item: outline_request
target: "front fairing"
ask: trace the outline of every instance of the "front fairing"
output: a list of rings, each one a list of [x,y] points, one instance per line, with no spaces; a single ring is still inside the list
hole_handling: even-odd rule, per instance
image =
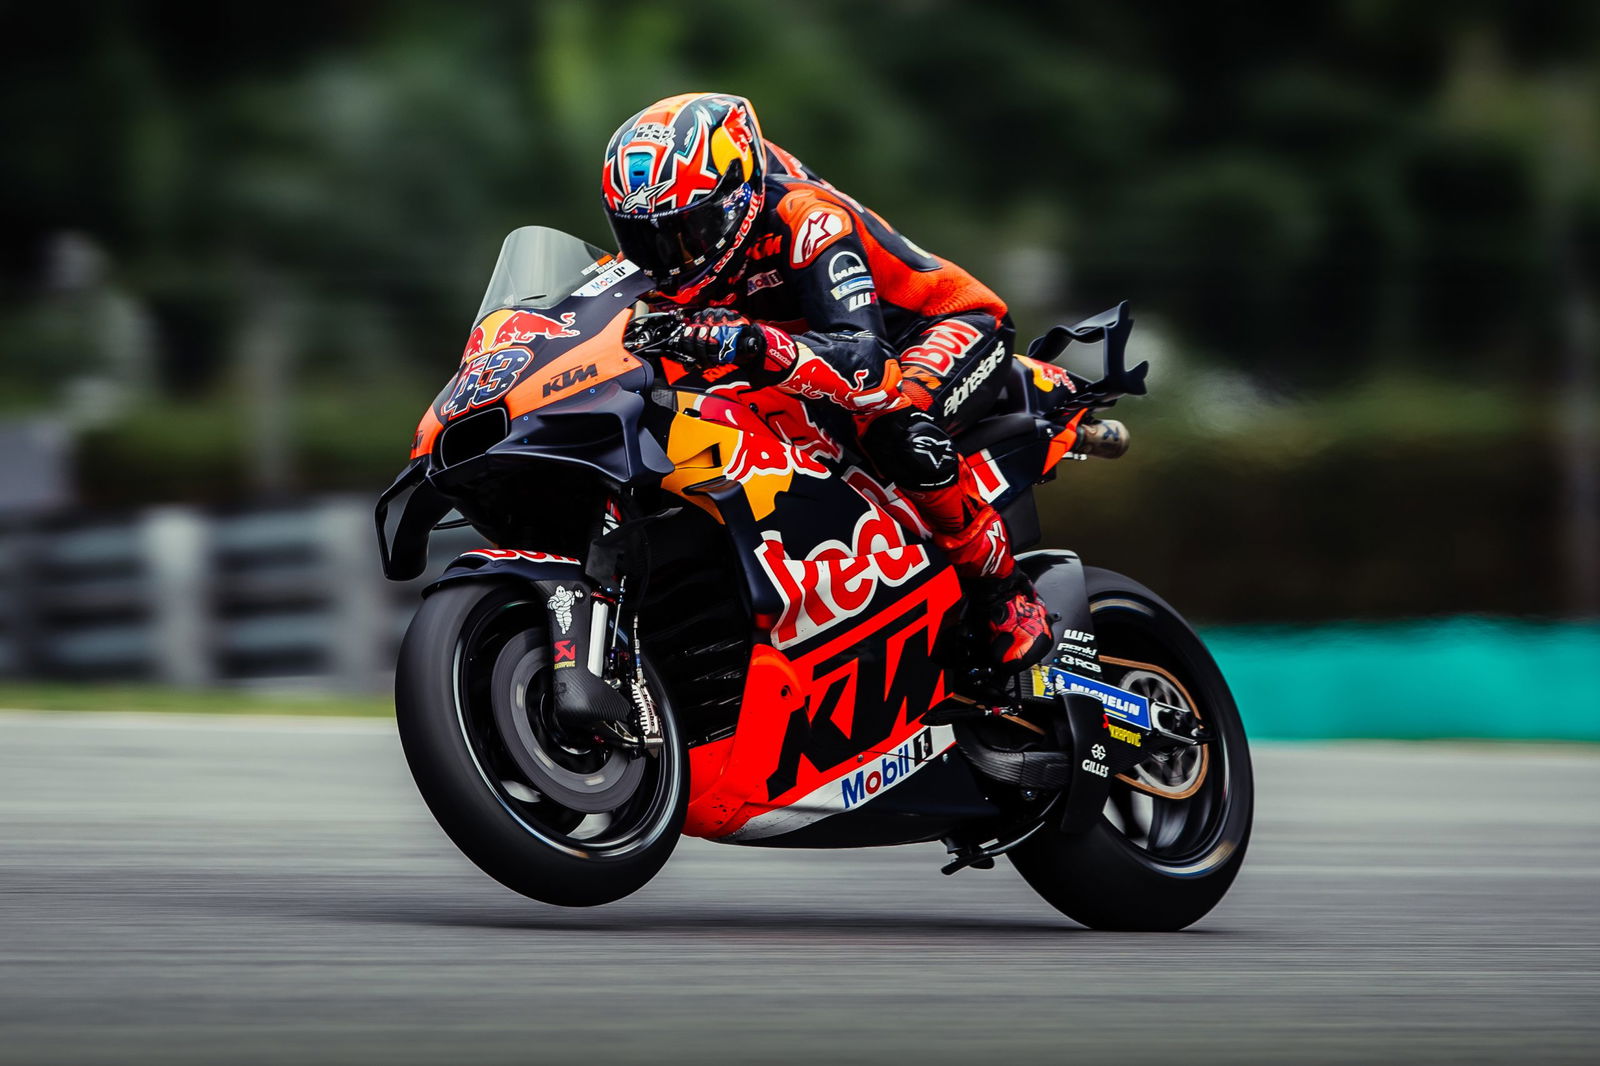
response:
[[[475,325],[461,358],[460,366],[422,418],[413,441],[412,459],[436,452],[445,429],[483,411],[502,410],[509,421],[545,407],[575,398],[615,379],[626,389],[647,389],[651,379],[648,365],[622,347],[623,334],[637,300],[652,288],[647,278],[628,264],[596,264],[595,276],[571,295],[545,310],[506,306],[489,311]]]
[[[572,493],[586,484],[637,486],[657,483],[672,467],[645,425],[646,396],[656,376],[651,366],[625,349],[622,338],[638,301],[652,285],[632,264],[604,257],[574,267],[588,251],[581,241],[551,231],[538,231],[533,240],[509,238],[456,371],[424,414],[411,445],[411,461],[378,504],[379,539],[385,573],[396,580],[416,577],[425,568],[428,534],[452,508],[461,511],[486,537],[528,527],[530,509],[543,506],[556,515],[579,502]],[[507,492],[522,513],[520,524],[508,525]],[[488,306],[505,298],[516,302],[503,306]]]

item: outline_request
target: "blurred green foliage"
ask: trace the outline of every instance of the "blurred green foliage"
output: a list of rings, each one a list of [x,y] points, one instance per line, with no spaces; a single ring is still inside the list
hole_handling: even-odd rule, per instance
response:
[[[1367,522],[1404,527],[1398,545],[1361,558],[1332,611],[1384,612],[1478,605],[1548,608],[1558,577],[1507,593],[1505,558],[1387,585],[1443,522],[1482,536],[1468,552],[1526,557],[1554,534],[1530,520],[1556,512],[1550,416],[1564,308],[1592,294],[1600,226],[1600,5],[1572,0],[1323,0],[1291,5],[915,0],[442,3],[349,1],[314,6],[62,1],[0,5],[0,409],[64,410],[84,425],[78,462],[86,496],[102,503],[241,496],[267,489],[374,488],[401,463],[414,419],[450,370],[502,234],[536,221],[609,245],[597,194],[599,154],[615,125],[652,98],[707,87],[749,95],[769,135],[929,247],[970,267],[1009,295],[1024,335],[1129,297],[1170,372],[1148,412],[1132,414],[1138,452],[1120,467],[1089,470],[1049,508],[1051,534],[1188,590],[1215,614],[1253,617],[1309,611],[1316,600],[1263,575],[1260,591],[1197,577],[1172,532],[1212,537],[1206,570],[1222,575],[1275,549],[1281,568],[1322,583],[1338,559],[1366,551]],[[1147,535],[1100,536],[1081,516],[1164,514]],[[124,400],[87,406],[62,386],[76,375],[110,378]],[[251,458],[266,434],[285,442],[287,470],[263,474]],[[118,349],[107,333],[143,338]]]

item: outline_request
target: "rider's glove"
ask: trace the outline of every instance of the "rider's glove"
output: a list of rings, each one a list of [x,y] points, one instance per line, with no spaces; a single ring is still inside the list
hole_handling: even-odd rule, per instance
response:
[[[752,325],[744,315],[726,308],[705,308],[694,312],[685,318],[674,347],[685,362],[702,367],[711,367],[733,362],[740,354],[740,343],[745,329]]]
[[[754,323],[738,312],[725,308],[707,308],[692,313],[685,321],[674,345],[684,362],[701,367],[719,366],[738,361],[759,362],[776,350],[792,350],[793,342],[787,333],[769,326]]]

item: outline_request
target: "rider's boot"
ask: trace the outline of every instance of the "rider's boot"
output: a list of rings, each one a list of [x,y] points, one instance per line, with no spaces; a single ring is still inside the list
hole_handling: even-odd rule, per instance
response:
[[[949,487],[907,493],[934,531],[934,542],[949,558],[987,629],[989,660],[1003,674],[1019,673],[1043,659],[1053,644],[1048,612],[1025,574],[1016,566],[1006,529],[999,515],[982,499],[964,460],[959,479]]]

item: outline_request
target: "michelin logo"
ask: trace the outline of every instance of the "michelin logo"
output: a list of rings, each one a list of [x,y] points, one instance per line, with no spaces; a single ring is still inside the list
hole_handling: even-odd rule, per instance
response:
[[[1060,669],[1052,669],[1051,673],[1055,694],[1080,694],[1090,696],[1100,701],[1107,715],[1147,731],[1152,728],[1149,702],[1145,697],[1115,687],[1098,680],[1082,677]]]

